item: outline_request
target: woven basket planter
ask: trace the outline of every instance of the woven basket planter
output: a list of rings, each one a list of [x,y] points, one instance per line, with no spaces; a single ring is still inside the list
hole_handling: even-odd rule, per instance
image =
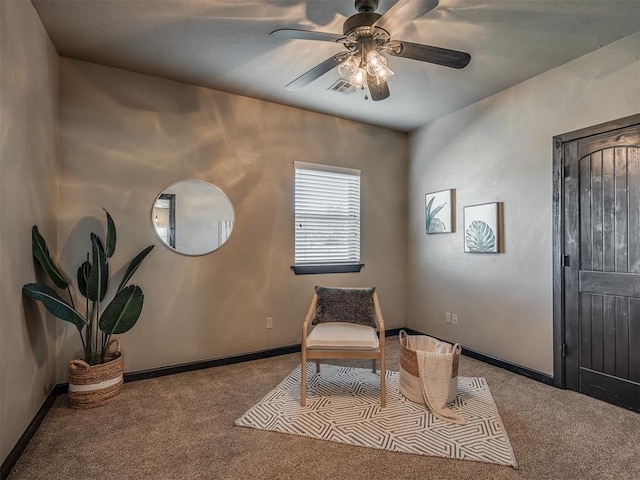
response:
[[[432,351],[435,346],[439,344],[444,344],[451,347],[448,343],[423,335],[415,335],[409,336],[403,329],[400,333],[401,355],[400,379],[399,390],[402,395],[412,402],[424,405],[425,402],[420,381],[418,362],[416,350],[410,348],[410,343],[419,344],[419,350]],[[460,350],[457,344],[453,348],[453,354],[452,377],[450,381],[449,389],[448,402],[451,402],[455,398],[457,391],[457,384]]]
[[[90,365],[80,358],[71,360],[69,364],[69,385],[68,398],[72,407],[80,409],[87,409],[101,406],[117,397],[121,393],[123,386],[123,373],[124,367],[123,354],[120,350],[120,342],[115,338],[109,343],[105,357],[105,363],[94,365]],[[114,352],[109,352],[109,350],[114,343],[116,347]]]

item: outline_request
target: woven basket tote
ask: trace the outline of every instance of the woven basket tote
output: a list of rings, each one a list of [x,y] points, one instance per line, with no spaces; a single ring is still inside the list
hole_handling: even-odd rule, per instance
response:
[[[452,401],[455,397],[457,393],[457,384],[459,361],[461,348],[458,343],[452,346],[446,342],[442,342],[434,338],[423,335],[408,335],[404,330],[400,330],[399,337],[401,348],[401,356],[400,379],[399,390],[402,395],[413,402],[424,405],[425,402],[420,382],[418,363],[416,350],[430,351],[433,352],[437,345],[446,345],[450,347],[453,354],[452,377],[450,381],[449,389],[448,402]]]
[[[124,367],[123,354],[120,350],[120,343],[118,339],[113,339],[108,343],[104,363],[91,366],[83,360],[79,358],[69,361],[69,385],[68,398],[72,407],[80,409],[87,409],[101,406],[117,397],[121,393],[123,386],[123,373]],[[110,347],[115,344],[115,351],[109,353]]]

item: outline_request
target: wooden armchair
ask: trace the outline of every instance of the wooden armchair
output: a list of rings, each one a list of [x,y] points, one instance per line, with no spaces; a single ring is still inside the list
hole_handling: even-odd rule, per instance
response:
[[[301,359],[301,406],[306,406],[306,365],[308,359],[316,359],[316,373],[320,373],[320,359],[333,358],[358,359],[373,359],[372,371],[376,373],[376,360],[380,360],[380,382],[381,406],[386,407],[385,331],[384,322],[377,294],[374,289],[344,289],[317,287],[302,326]],[[355,298],[355,307],[349,304],[349,298]],[[376,332],[376,326],[380,333],[379,340]],[[337,297],[338,301],[332,303]],[[315,326],[311,325],[318,322]]]

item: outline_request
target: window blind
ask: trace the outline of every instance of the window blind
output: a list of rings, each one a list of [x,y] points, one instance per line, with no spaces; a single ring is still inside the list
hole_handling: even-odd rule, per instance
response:
[[[360,170],[329,166],[295,162],[295,265],[350,264],[360,262]]]

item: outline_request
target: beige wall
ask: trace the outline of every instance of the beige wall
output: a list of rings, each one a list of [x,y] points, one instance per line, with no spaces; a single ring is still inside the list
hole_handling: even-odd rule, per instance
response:
[[[552,136],[637,113],[640,109],[640,33],[612,44],[423,127],[411,136],[408,190],[408,326],[464,345],[481,352],[549,374],[553,373],[552,335]],[[496,255],[463,254],[463,206],[495,201],[504,203],[505,253]],[[448,188],[457,189],[457,229],[455,234],[425,235],[425,193]],[[444,323],[445,311],[459,313],[458,327]]]
[[[118,246],[110,267],[117,273],[144,245],[157,245],[133,279],[146,293],[143,314],[135,328],[122,337],[126,371],[131,371],[231,355],[299,343],[301,323],[316,284],[351,286],[377,285],[389,329],[405,324],[406,166],[406,135],[297,109],[74,60],[61,61],[61,164],[59,242],[64,270],[74,272],[84,257],[91,228],[103,229],[102,206],[110,211],[118,228]],[[366,266],[359,274],[295,276],[290,269],[293,258],[293,162],[297,160],[362,168],[362,259]],[[155,196],[170,184],[188,177],[205,180],[221,187],[228,194],[237,215],[230,241],[211,255],[186,258],[160,245],[151,227],[150,212]],[[80,345],[70,328],[61,339],[57,381],[65,380],[66,362]],[[265,330],[266,316],[274,316],[274,329]]]
[[[0,462],[5,459],[40,407],[54,384],[56,319],[50,318],[21,295],[22,285],[36,280],[31,249],[31,227],[36,223],[49,241],[52,251],[56,250],[56,189],[58,172],[56,159],[58,116],[58,57],[31,3],[1,1],[0,6],[0,269],[2,277],[0,289]]]

